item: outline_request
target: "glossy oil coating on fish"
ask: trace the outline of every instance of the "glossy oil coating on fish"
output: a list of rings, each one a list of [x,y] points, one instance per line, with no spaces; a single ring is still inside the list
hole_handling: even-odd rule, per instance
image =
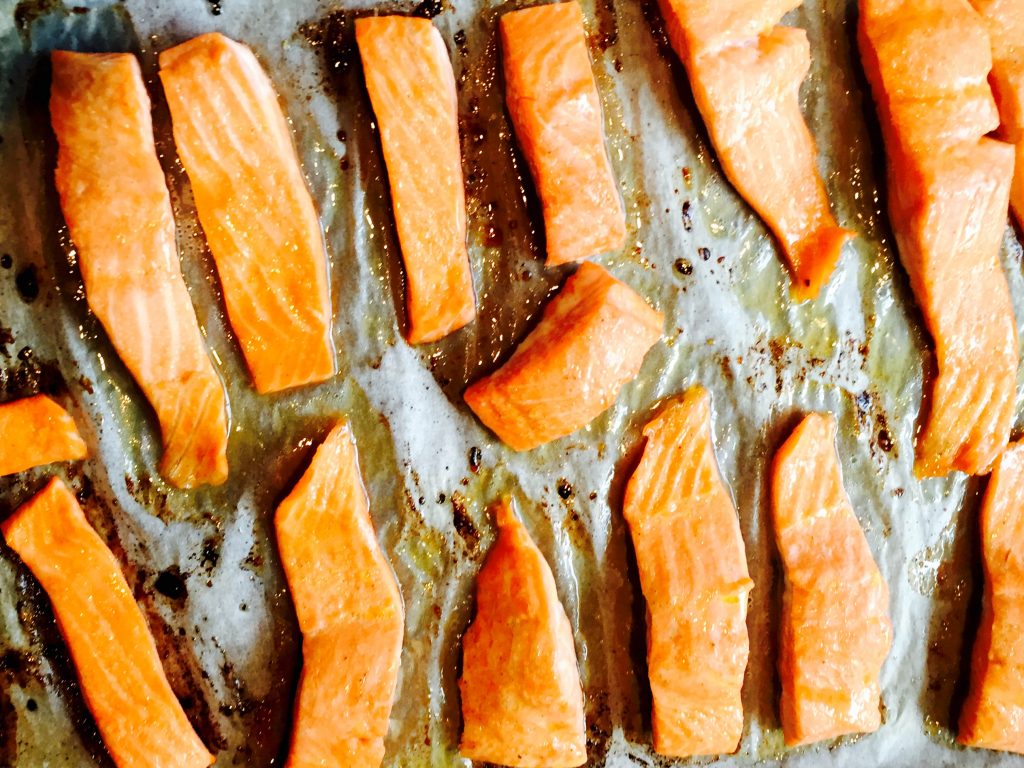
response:
[[[1001,121],[998,137],[1014,146],[1015,159],[1013,179],[1010,194],[1010,205],[1019,227],[1024,228],[1024,5],[1017,0],[971,0],[973,7],[981,14],[990,37],[993,61],[989,82],[993,90]]]
[[[72,417],[57,403],[45,395],[36,395],[0,404],[0,477],[51,463],[84,459],[88,454],[87,446],[79,433]]]
[[[89,306],[102,324],[113,345],[156,413],[164,445],[159,472],[173,485],[186,488],[223,482],[227,476],[228,416],[223,386],[211,363],[181,271],[169,195],[153,137],[149,99],[135,55],[128,54],[82,54],[56,50],[52,56],[51,120],[58,142],[56,182],[64,215],[74,244]]]
[[[369,504],[359,471],[356,450],[348,425],[340,421],[322,443],[304,475],[276,511],[275,524],[279,550],[302,634],[302,671],[294,709],[292,738],[287,767],[308,768],[315,766],[380,766],[385,753],[384,742],[398,677],[404,630],[404,610],[396,579],[378,543],[369,512]]]
[[[792,296],[798,300],[814,298],[830,278],[845,243],[853,234],[839,227],[830,210],[828,198],[817,167],[817,148],[800,109],[799,91],[810,67],[810,49],[805,31],[777,25],[785,13],[799,6],[802,0],[659,0],[672,46],[685,64],[694,97],[726,176],[743,197],[765,221],[782,246],[792,277]]]
[[[646,444],[640,461],[627,486],[623,511],[630,528],[648,611],[648,671],[653,698],[654,751],[677,757],[735,752],[741,737],[744,721],[741,694],[749,650],[746,622],[748,594],[752,587],[736,510],[718,471],[710,429],[710,398],[703,388],[697,386],[669,404],[643,428]]]
[[[217,268],[230,323],[237,336],[257,391],[267,393],[323,381],[335,373],[335,360],[331,332],[331,310],[324,242],[319,220],[304,179],[289,129],[274,87],[252,52],[245,46],[212,32],[160,53],[160,73],[172,119],[176,148],[191,182],[198,214]]]
[[[45,488],[0,525],[5,540],[27,566],[47,593],[60,631],[68,647],[85,700],[110,755],[118,768],[204,768],[215,761],[194,731],[167,680],[151,633],[113,554],[89,524],[70,490],[56,477]]]
[[[1011,444],[995,464],[985,495],[981,511],[981,541],[985,580],[981,622],[974,642],[970,691],[961,714],[958,741],[963,745],[1024,753],[1024,690],[1021,685],[1024,674],[1024,557],[1020,544],[1024,539],[1024,443]]]
[[[522,148],[542,205],[549,266],[580,260],[622,247],[625,241],[625,211],[605,146],[602,110],[587,49],[583,15],[578,2],[573,1],[543,5],[503,14],[500,23],[507,105],[519,144]]]
[[[394,213],[406,272],[408,339],[411,344],[434,341],[469,323],[475,316],[475,298],[466,242],[466,211],[460,147],[455,80],[449,56],[439,32],[429,19],[396,16],[358,18],[354,26],[367,86],[379,127],[389,179]]]
[[[637,293],[599,266],[588,262],[572,275],[544,311],[541,322],[519,346],[509,360],[495,372],[467,388],[464,400],[483,422],[514,450],[525,451],[569,434],[586,425],[613,404],[622,386],[636,376],[648,351],[661,337],[664,317],[648,305]]]
[[[1007,443],[1013,419],[1018,361],[1017,330],[1007,282],[998,251],[1005,228],[1013,165],[1013,147],[985,136],[1000,124],[988,77],[992,65],[989,39],[980,16],[963,0],[861,0],[859,36],[862,61],[874,94],[887,153],[889,210],[901,259],[934,344],[937,370],[923,413],[921,432],[917,440],[915,470],[919,476],[942,476],[956,469],[971,474],[985,474]]]
[[[880,727],[880,671],[892,645],[892,628],[888,613],[888,590],[845,492],[835,446],[836,421],[829,415],[808,414],[776,454],[772,477],[772,513],[776,539],[785,576],[779,671],[782,685],[781,716],[785,742],[789,747],[834,738],[844,734],[870,732]]]
[[[517,515],[510,500],[504,499],[493,505],[499,535],[476,579],[476,613],[463,641],[463,672],[459,682],[464,727],[459,752],[469,759],[520,768],[568,768],[586,763],[585,716],[572,629],[558,596],[550,568]]]

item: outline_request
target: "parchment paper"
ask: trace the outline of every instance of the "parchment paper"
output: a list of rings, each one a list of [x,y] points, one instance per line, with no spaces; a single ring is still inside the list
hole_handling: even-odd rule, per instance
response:
[[[387,744],[386,766],[468,766],[457,754],[460,639],[472,612],[472,581],[494,536],[486,504],[509,491],[552,568],[574,632],[587,702],[590,766],[682,765],[653,756],[644,657],[644,607],[621,507],[622,488],[638,457],[639,430],[658,402],[698,381],[713,392],[717,454],[738,507],[755,587],[750,608],[751,657],[744,690],[747,724],[739,754],[694,764],[882,766],[1011,765],[1020,759],[955,746],[952,737],[980,603],[976,513],[983,482],[961,476],[918,482],[911,473],[916,415],[931,363],[926,334],[893,250],[882,185],[882,147],[854,42],[854,0],[809,0],[784,21],[809,31],[814,61],[803,99],[838,219],[858,234],[819,301],[794,305],[775,243],[722,177],[653,0],[583,0],[612,159],[626,203],[631,231],[624,251],[597,259],[667,314],[666,335],[613,408],[582,432],[528,454],[513,454],[480,426],[460,400],[463,388],[511,354],[569,270],[545,270],[538,205],[504,111],[496,35],[496,18],[516,3],[425,0],[417,12],[435,14],[458,76],[473,263],[481,313],[474,325],[435,345],[411,349],[401,338],[404,287],[379,143],[352,43],[351,17],[373,6],[309,0],[0,1],[0,397],[52,391],[71,409],[89,441],[93,459],[0,481],[0,514],[8,514],[56,471],[76,488],[87,514],[118,555],[155,634],[172,683],[220,767],[282,765],[299,660],[298,631],[272,539],[271,515],[335,417],[351,419],[378,533],[400,581],[408,613],[401,679]],[[183,270],[232,404],[231,478],[225,486],[187,494],[167,487],[156,473],[159,444],[154,418],[88,308],[52,182],[55,146],[47,115],[49,49],[139,51],[154,101],[155,129],[177,215]],[[251,44],[279,89],[327,237],[340,374],[324,385],[268,398],[254,394],[227,325],[212,263],[196,220],[188,182],[175,157],[154,58],[161,49],[211,29]],[[850,496],[891,590],[895,643],[883,673],[884,725],[877,734],[786,751],[779,731],[775,663],[782,580],[767,521],[766,469],[770,455],[804,411],[830,409],[841,422],[838,446]],[[0,766],[111,766],[86,709],[45,596],[11,551],[0,547]],[[1018,318],[1024,317],[1020,246],[1008,227],[1003,252]]]

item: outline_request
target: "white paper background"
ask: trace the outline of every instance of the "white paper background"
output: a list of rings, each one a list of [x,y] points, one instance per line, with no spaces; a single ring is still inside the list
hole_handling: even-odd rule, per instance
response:
[[[81,2],[79,12],[54,0],[0,1],[0,247],[15,263],[0,273],[0,326],[11,331],[0,380],[5,398],[35,390],[39,372],[60,369],[67,387],[61,390],[87,435],[95,457],[80,468],[59,468],[82,494],[87,514],[119,555],[155,632],[173,684],[221,766],[280,764],[299,654],[295,624],[269,529],[271,514],[334,417],[345,414],[353,423],[378,531],[408,604],[406,640],[386,766],[460,765],[457,684],[460,636],[470,616],[472,580],[493,537],[485,506],[501,492],[515,493],[522,516],[551,564],[575,634],[588,705],[591,766],[682,765],[652,755],[643,660],[643,605],[621,509],[622,487],[637,457],[639,429],[658,401],[698,381],[713,392],[717,456],[737,502],[754,582],[750,614],[751,656],[744,693],[748,725],[738,754],[715,761],[724,765],[938,766],[1015,764],[1016,758],[954,747],[949,729],[978,603],[977,502],[983,483],[960,476],[918,483],[912,476],[912,442],[929,344],[893,251],[881,184],[881,146],[854,42],[855,2],[812,0],[784,21],[809,31],[814,59],[804,101],[838,219],[859,234],[818,302],[791,304],[787,278],[764,227],[721,177],[679,65],[664,44],[658,12],[651,0],[584,1],[612,156],[630,218],[630,240],[623,252],[598,259],[667,314],[666,336],[613,408],[580,433],[528,454],[512,454],[483,429],[460,401],[463,386],[509,355],[568,270],[544,270],[536,204],[503,109],[495,27],[502,3],[445,2],[436,22],[449,46],[458,78],[474,269],[482,314],[475,325],[436,345],[412,350],[400,338],[401,273],[380,154],[359,69],[344,42],[353,5],[297,0],[223,0],[219,16],[203,0]],[[52,186],[53,139],[48,128],[46,50],[139,50],[155,103],[155,128],[176,209],[184,271],[232,403],[231,481],[222,488],[189,494],[166,488],[155,474],[158,443],[151,414],[87,308]],[[211,29],[251,44],[280,90],[327,236],[341,373],[321,387],[263,399],[251,391],[223,316],[216,280],[195,218],[187,180],[177,164],[155,70],[155,52]],[[839,449],[849,493],[891,590],[895,643],[883,673],[885,724],[875,735],[785,751],[778,726],[775,656],[781,581],[766,519],[766,460],[803,411],[828,409],[840,419]],[[0,550],[0,760],[20,767],[109,765],[82,704],[44,597],[9,549]],[[1009,227],[1003,253],[1019,318],[1024,298],[1020,248]],[[2,512],[28,497],[51,469],[0,483]],[[17,292],[16,276],[32,265],[37,269],[40,296],[29,303]],[[186,587],[187,597],[168,590],[162,572]],[[479,473],[468,467],[471,447],[483,453]],[[693,264],[688,277],[673,268],[679,258]],[[573,488],[569,500],[558,495],[560,480]],[[29,363],[15,354],[31,346]]]

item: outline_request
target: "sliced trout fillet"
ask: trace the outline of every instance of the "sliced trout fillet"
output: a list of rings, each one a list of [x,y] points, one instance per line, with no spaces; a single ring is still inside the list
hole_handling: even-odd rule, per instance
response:
[[[776,538],[785,576],[779,671],[782,685],[781,718],[786,745],[800,745],[849,734],[876,731],[880,725],[880,671],[892,644],[892,629],[888,613],[888,591],[844,489],[834,445],[836,428],[831,415],[808,414],[776,454],[772,478],[772,512]]]
[[[191,726],[164,673],[152,635],[114,556],[89,524],[70,490],[56,478],[0,526],[5,540],[29,568],[48,595],[60,631],[70,652],[85,700],[110,755],[118,768],[202,768],[215,762]]]
[[[171,485],[187,488],[223,482],[227,476],[228,416],[223,386],[210,360],[180,268],[170,199],[154,143],[149,100],[136,57],[130,54],[82,54],[56,50],[52,55],[51,120],[58,142],[56,184],[70,235],[76,247],[87,300],[118,353],[156,413],[164,445],[159,471]]]
[[[625,241],[625,209],[614,177],[605,144],[602,111],[586,44],[583,15],[577,1],[531,7],[502,15],[500,23],[507,105],[517,138],[525,156],[540,199],[543,214],[549,266],[582,260],[600,253],[621,248]]]
[[[527,450],[572,433],[590,422],[613,404],[622,386],[636,376],[647,352],[661,337],[664,316],[650,307],[637,293],[596,264],[584,262],[545,309],[540,323],[501,368],[467,388],[464,399],[480,419],[514,450]]]
[[[981,14],[990,37],[993,61],[989,82],[993,89],[1001,120],[998,137],[1014,146],[1015,159],[1013,179],[1010,194],[1010,206],[1019,227],[1024,228],[1024,6],[1016,0],[971,0],[973,7]]]
[[[520,768],[569,768],[586,763],[585,715],[572,629],[558,596],[551,570],[506,498],[493,506],[499,534],[476,580],[476,615],[466,633],[463,646],[463,673],[459,682],[464,727],[460,748],[461,755],[470,759]]]
[[[230,323],[239,341],[257,391],[268,393],[326,380],[336,372],[331,330],[331,308],[324,243],[318,217],[301,171],[292,138],[274,87],[250,49],[217,33],[209,33],[160,53],[160,74],[170,111],[177,150],[192,185],[197,211],[218,271]]]
[[[956,469],[971,474],[985,474],[1007,443],[1013,421],[1018,357],[1016,324],[1007,283],[999,258],[1013,170],[1013,147],[985,136],[1000,125],[988,78],[991,66],[989,39],[980,16],[963,0],[860,0],[860,51],[877,106],[888,159],[889,208],[900,256],[935,347],[937,370],[916,448],[915,470],[919,476],[942,476]]]
[[[751,582],[735,507],[720,476],[711,439],[709,394],[701,387],[695,387],[663,409],[642,431],[647,441],[639,464],[626,487],[624,513],[631,531],[648,612],[648,670],[653,698],[654,749],[661,754],[679,757],[735,752],[741,737],[744,722],[741,693],[749,650],[746,616]]]
[[[799,107],[799,89],[810,67],[810,47],[804,30],[776,26],[785,13],[801,5],[799,0],[659,0],[672,46],[685,65],[695,99],[727,178],[770,228],[782,246],[792,277],[792,296],[798,300],[815,298],[830,278],[845,242],[854,235],[838,226],[830,210],[828,198],[817,167],[817,148]]]
[[[293,768],[320,766],[380,766],[385,754],[384,742],[398,677],[404,630],[404,609],[395,576],[379,545],[369,514],[369,504],[360,475],[355,446],[347,423],[338,423],[317,451],[307,471],[276,511],[275,524],[279,551],[302,633],[303,663],[294,714],[294,724],[287,766]]]
[[[37,395],[0,404],[0,477],[51,463],[84,459],[88,454],[87,446],[79,433],[72,417],[61,406],[45,395]]]
[[[1024,753],[1024,695],[1021,688],[1024,671],[1024,558],[1020,545],[1024,538],[1024,443],[1015,443],[997,461],[988,484],[981,511],[981,536],[985,582],[981,620],[973,651],[970,691],[961,714],[958,741],[963,745]]]
[[[372,105],[377,118],[390,184],[394,214],[406,272],[407,289],[408,341],[412,344],[435,341],[472,321],[475,316],[475,298],[466,243],[466,213],[458,123],[456,87],[450,60],[441,36],[430,20],[403,16],[364,17],[355,21],[356,37]]]

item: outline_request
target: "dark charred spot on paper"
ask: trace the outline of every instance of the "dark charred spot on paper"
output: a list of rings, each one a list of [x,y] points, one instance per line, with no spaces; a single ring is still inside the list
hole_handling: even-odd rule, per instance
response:
[[[154,581],[154,588],[162,595],[176,601],[183,600],[188,597],[188,590],[185,580],[182,576],[180,570],[175,566],[161,572]]]
[[[414,7],[413,15],[432,19],[445,11],[443,0],[424,0]]]
[[[474,555],[478,548],[481,536],[467,510],[465,497],[459,491],[451,494],[451,502],[453,510],[453,520],[456,531],[463,541],[469,553]]]
[[[19,294],[26,303],[33,303],[39,294],[39,286],[36,268],[33,264],[18,272],[16,279],[16,287]]]
[[[674,266],[677,273],[684,276],[690,276],[693,272],[693,266],[691,262],[684,258],[676,259]]]

